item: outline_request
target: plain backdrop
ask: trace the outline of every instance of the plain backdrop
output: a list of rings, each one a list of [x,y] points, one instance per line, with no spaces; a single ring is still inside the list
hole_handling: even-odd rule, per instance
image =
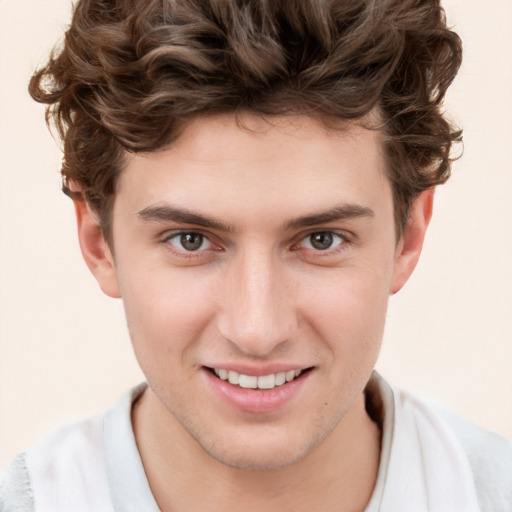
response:
[[[63,32],[72,6],[69,0],[0,0],[0,473],[15,454],[64,422],[98,413],[113,404],[126,389],[143,379],[132,353],[120,302],[103,296],[80,257],[71,201],[61,194],[59,172],[61,154],[45,126],[42,107],[31,101],[26,92],[28,78]],[[377,367],[391,382],[432,396],[464,417],[512,438],[512,29],[512,0],[445,0],[449,22],[463,38],[466,58],[461,72],[448,97],[447,110],[465,129],[465,154],[454,166],[453,179],[437,192],[435,213],[419,267],[406,288],[391,300],[383,351]]]

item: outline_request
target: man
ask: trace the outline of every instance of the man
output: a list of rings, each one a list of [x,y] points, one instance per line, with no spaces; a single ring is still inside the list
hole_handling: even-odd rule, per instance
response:
[[[451,144],[461,136],[441,115],[441,101],[460,64],[460,39],[446,27],[438,2],[150,1],[79,1],[63,49],[31,80],[31,95],[48,105],[65,142],[64,189],[75,201],[82,254],[105,294],[123,299],[134,350],[148,381],[102,417],[61,432],[15,460],[4,485],[4,507],[9,510],[259,510],[506,510],[510,505],[510,444],[404,393],[394,392],[373,370],[381,342],[388,297],[401,289],[416,265],[432,211],[433,187],[449,178]]]

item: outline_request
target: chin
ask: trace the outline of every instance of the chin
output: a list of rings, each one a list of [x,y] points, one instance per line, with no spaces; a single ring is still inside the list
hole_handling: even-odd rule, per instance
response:
[[[218,442],[209,446],[199,442],[205,452],[211,457],[222,464],[237,469],[252,471],[266,471],[280,469],[294,464],[303,459],[321,443],[325,435],[321,436],[317,434],[308,439],[298,439],[292,435],[279,436],[276,432],[268,431],[258,435],[244,436],[244,439],[235,440],[232,438],[222,443]]]
[[[302,459],[306,454],[292,449],[289,452],[270,450],[262,452],[257,446],[255,449],[247,450],[233,451],[230,449],[223,453],[217,453],[213,450],[208,452],[210,456],[222,464],[237,469],[249,471],[267,471],[280,469],[292,465]]]

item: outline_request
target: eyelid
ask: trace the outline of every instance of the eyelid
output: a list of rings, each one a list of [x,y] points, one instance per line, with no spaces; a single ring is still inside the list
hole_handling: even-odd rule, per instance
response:
[[[295,251],[300,250],[308,251],[308,252],[313,253],[318,257],[324,257],[343,252],[357,240],[357,236],[355,234],[339,229],[318,227],[303,232],[296,236],[295,241],[292,245],[291,250]],[[327,233],[332,234],[342,239],[342,243],[334,247],[323,250],[301,247],[300,244],[306,239],[312,235],[319,233]]]
[[[179,228],[172,230],[168,230],[158,236],[157,241],[165,245],[167,249],[175,255],[185,259],[198,258],[205,257],[205,255],[214,251],[222,251],[223,249],[222,245],[216,241],[214,236],[210,233],[204,231],[204,230],[195,228]],[[209,247],[192,251],[188,251],[184,248],[180,249],[169,241],[173,238],[185,234],[195,234],[200,235],[209,242]]]
[[[158,240],[163,242],[167,241],[172,238],[180,235],[189,234],[197,234],[202,236],[212,242],[212,235],[198,228],[178,228],[174,229],[168,229],[164,232],[158,235],[157,238]]]
[[[156,241],[166,244],[169,248],[169,250],[185,258],[204,257],[205,253],[214,252],[220,252],[226,250],[226,244],[218,241],[216,236],[199,228],[192,227],[190,228],[179,228],[168,230],[158,236]],[[357,242],[358,238],[356,234],[344,230],[333,228],[316,227],[300,233],[294,237],[294,241],[289,246],[290,250],[295,251],[302,250],[310,252],[314,252],[317,256],[328,256],[345,251],[350,246]],[[322,250],[301,247],[300,244],[303,240],[316,233],[330,233],[341,238],[343,242],[333,248]],[[210,244],[209,248],[193,251],[181,250],[169,243],[170,239],[185,234],[198,234],[204,237]]]
[[[316,231],[304,237],[299,241],[299,244],[308,243],[312,246],[311,237],[314,235],[320,234],[325,235],[332,235],[333,239],[333,247],[329,247],[325,249],[317,249],[314,247],[303,247],[309,249],[316,251],[324,252],[328,252],[329,250],[333,250],[346,243],[345,237],[337,233],[330,231]]]
[[[296,240],[300,241],[314,234],[323,233],[329,233],[340,237],[347,241],[354,241],[358,237],[353,233],[344,229],[330,228],[319,227],[315,228],[311,228],[301,232],[294,236]]]
[[[209,239],[209,238],[200,233],[194,232],[185,232],[179,233],[180,232],[172,234],[165,240],[174,247],[177,251],[187,253],[198,253],[203,252],[211,248],[213,244]],[[184,247],[180,247],[181,240],[179,239],[184,235],[199,235],[201,238],[201,247],[206,243],[207,247],[203,248],[199,248],[194,250],[188,250]],[[174,242],[176,239],[176,245]]]

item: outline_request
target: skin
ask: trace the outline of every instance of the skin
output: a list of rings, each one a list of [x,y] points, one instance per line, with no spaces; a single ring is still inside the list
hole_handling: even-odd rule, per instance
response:
[[[396,240],[391,187],[386,175],[380,134],[352,124],[331,132],[310,117],[290,117],[267,120],[245,113],[242,128],[232,115],[201,117],[192,120],[172,147],[152,154],[128,154],[113,209],[113,252],[106,244],[97,221],[85,203],[76,201],[79,235],[84,258],[106,294],[123,299],[133,347],[150,386],[132,410],[137,443],[153,493],[162,510],[362,510],[370,498],[377,474],[380,448],[379,430],[365,412],[363,392],[379,353],[389,295],[401,289],[417,263],[431,213],[433,191],[424,192],[415,202],[401,240]],[[284,366],[308,370],[297,393],[278,408],[269,412],[243,412],[225,401],[213,390],[211,367],[243,369],[243,373],[263,375]],[[321,251],[312,244],[312,234],[332,235],[332,246]],[[197,250],[185,250],[180,233],[186,232],[201,242]]]

